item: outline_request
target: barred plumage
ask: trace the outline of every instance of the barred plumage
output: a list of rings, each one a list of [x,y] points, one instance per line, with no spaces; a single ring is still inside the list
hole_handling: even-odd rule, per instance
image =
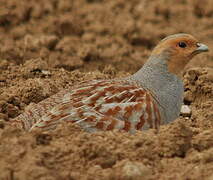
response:
[[[179,115],[183,97],[183,83],[178,77],[179,74],[192,57],[202,52],[208,51],[208,47],[198,42],[193,36],[186,34],[176,34],[167,37],[156,46],[148,60],[140,70],[131,76],[123,79],[111,80],[98,80],[83,82],[69,90],[65,90],[37,104],[32,105],[27,111],[10,122],[17,127],[30,131],[37,129],[42,129],[46,130],[53,129],[62,121],[79,124],[84,129],[90,132],[101,130],[109,130],[118,129],[130,132],[151,128],[159,129],[160,124],[168,123],[176,119]]]
[[[155,101],[149,91],[123,80],[94,80],[96,81],[82,83],[73,89],[61,92],[33,106],[23,114],[13,120],[13,124],[16,126],[30,131],[37,128],[41,128],[46,130],[50,129],[54,129],[57,124],[61,121],[72,122],[80,125],[84,129],[88,131],[120,129],[127,131],[133,132],[136,130],[151,128],[159,128],[160,122],[160,114]]]

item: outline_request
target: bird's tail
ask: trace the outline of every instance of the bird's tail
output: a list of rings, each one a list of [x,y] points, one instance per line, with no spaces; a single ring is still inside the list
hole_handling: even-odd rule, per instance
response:
[[[19,115],[19,116],[11,120],[10,121],[11,125],[17,127],[17,128],[27,130],[27,131],[30,130],[33,125],[39,121],[42,116],[43,116],[54,107],[54,106],[63,101],[64,94],[66,94],[67,90],[63,90],[65,91],[60,91],[60,92],[42,101],[37,104],[33,103],[28,106],[27,107],[24,113]]]

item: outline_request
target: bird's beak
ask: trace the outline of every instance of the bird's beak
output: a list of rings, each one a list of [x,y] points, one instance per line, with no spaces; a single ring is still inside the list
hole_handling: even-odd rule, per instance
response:
[[[197,49],[195,51],[198,53],[205,52],[209,51],[209,49],[207,45],[201,43],[197,43]]]

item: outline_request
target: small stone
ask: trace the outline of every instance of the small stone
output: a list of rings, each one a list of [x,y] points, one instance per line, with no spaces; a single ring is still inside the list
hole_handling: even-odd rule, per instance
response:
[[[51,72],[47,70],[41,70],[42,74],[48,76],[52,75],[51,74]]]
[[[192,112],[188,105],[182,105],[181,110],[181,115],[184,117],[190,117],[192,113]]]
[[[144,179],[148,179],[148,178],[151,174],[152,173],[150,168],[146,167],[143,163],[127,161],[123,167],[122,172],[123,172],[122,175],[122,179],[129,180]]]

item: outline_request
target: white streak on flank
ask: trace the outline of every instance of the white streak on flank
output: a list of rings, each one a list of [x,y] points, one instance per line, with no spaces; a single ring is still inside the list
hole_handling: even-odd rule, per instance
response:
[[[104,101],[106,95],[105,93],[105,96],[100,96],[96,101],[96,106],[98,106],[104,103],[105,103],[105,99]],[[104,86],[104,90],[103,88],[99,93],[101,92],[105,92],[105,89],[104,91],[105,87]]]
[[[60,121],[64,121],[62,120],[67,121],[72,121],[73,123],[78,121],[79,119],[79,117],[77,113],[75,112],[73,113],[72,113],[59,119]]]
[[[105,102],[107,99],[111,99],[119,95],[115,94],[113,95],[109,94],[111,95],[107,96],[104,98],[103,99]]]
[[[88,118],[83,118],[85,119],[78,119],[75,123],[75,124],[79,124],[87,119]]]
[[[133,93],[134,93],[141,90],[143,88],[134,88],[136,89],[132,89],[128,92]]]
[[[99,93],[99,91],[95,93],[84,100],[82,102],[85,104],[90,104],[91,103],[91,99],[97,96],[99,96],[100,91]]]
[[[128,92],[127,90],[123,91],[118,94],[114,94],[118,97],[120,97],[124,94]]]
[[[136,96],[132,95],[127,101],[125,98],[122,102],[128,103]]]
[[[58,104],[60,105],[56,106],[49,111],[51,114],[56,115],[56,116],[61,114],[61,110],[58,109],[63,105],[67,103],[62,103],[64,104]]]
[[[115,94],[109,97],[109,96],[104,98],[104,100],[109,99],[113,99],[114,97],[118,97],[119,98],[123,95],[127,93],[129,91],[124,90],[126,91],[122,91],[121,93],[117,94]],[[125,98],[124,100],[119,103],[122,103],[126,101],[126,100]]]

